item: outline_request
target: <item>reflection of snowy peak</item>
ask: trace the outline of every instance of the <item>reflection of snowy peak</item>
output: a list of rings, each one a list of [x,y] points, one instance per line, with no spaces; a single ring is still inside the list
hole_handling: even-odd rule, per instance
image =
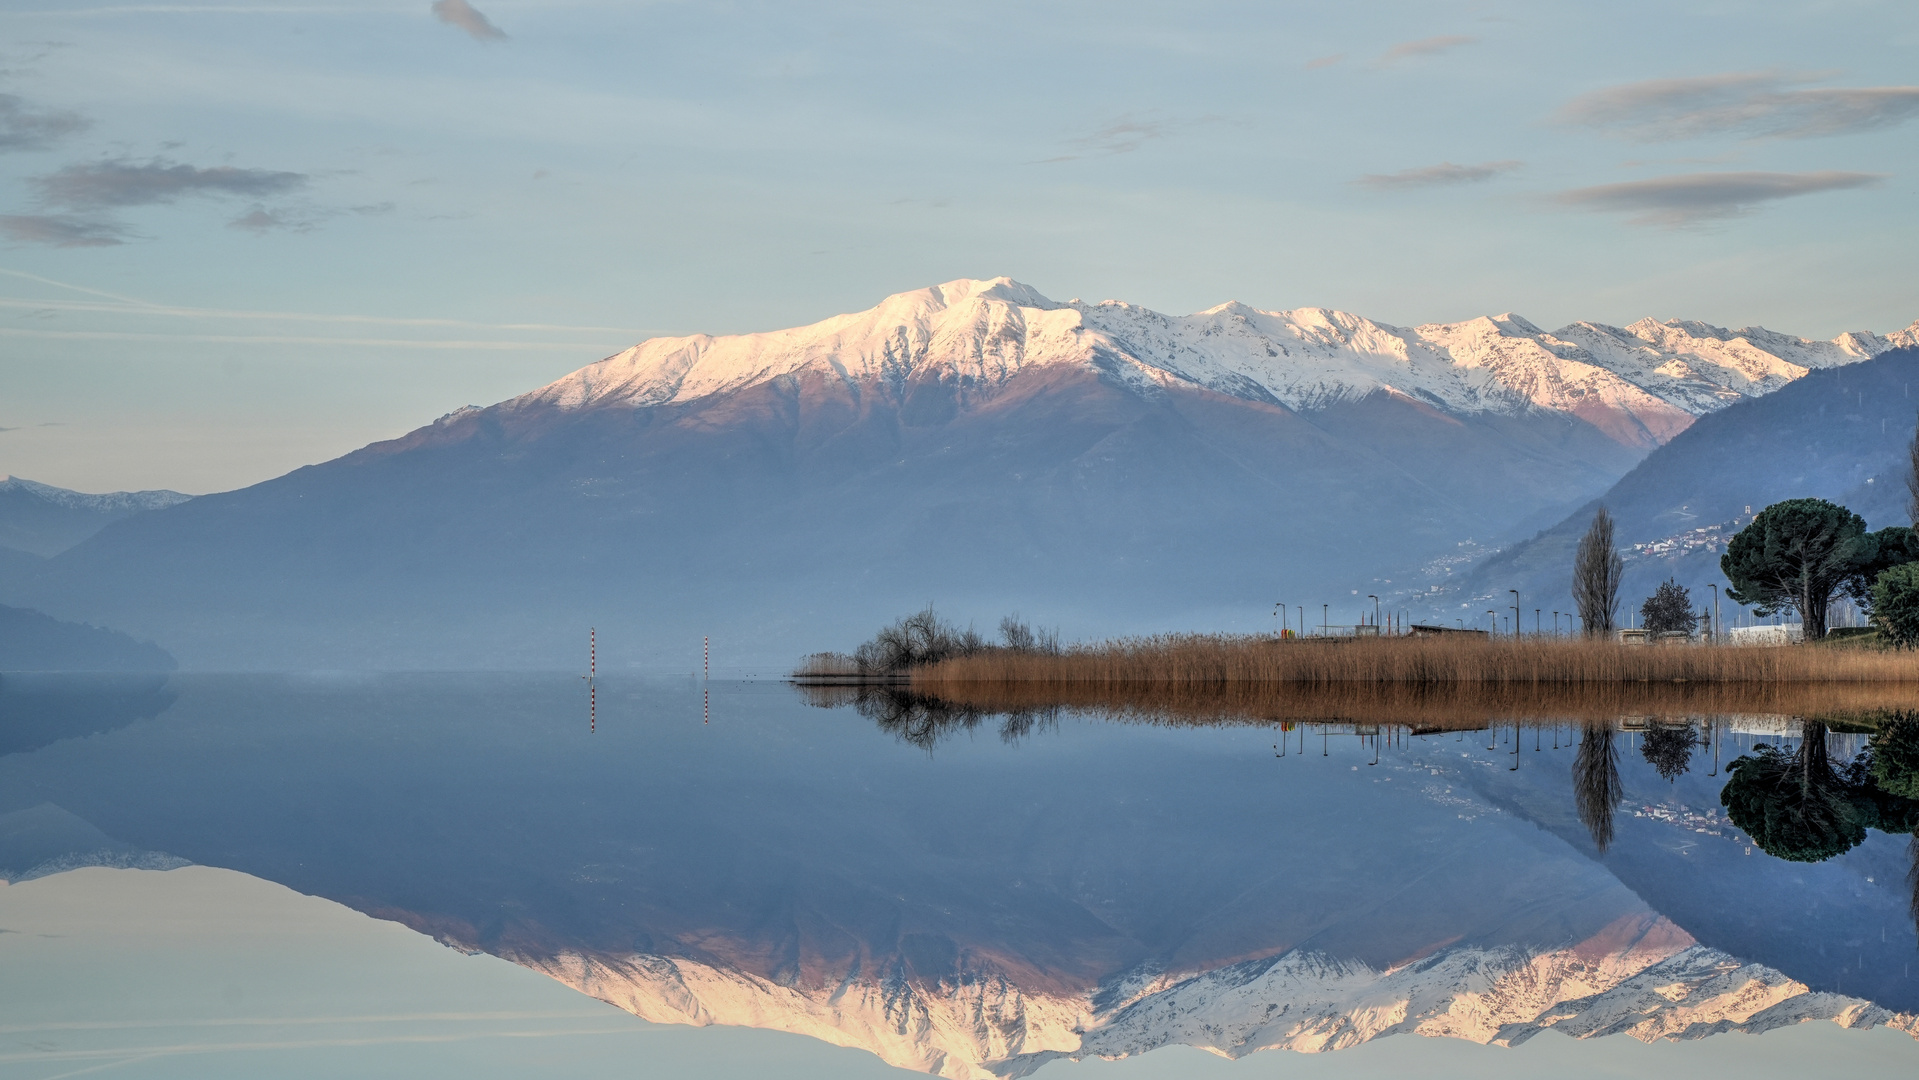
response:
[[[1850,363],[1919,340],[1919,323],[1890,337],[1853,332],[1828,342],[1810,341],[1755,328],[1730,331],[1696,322],[1643,320],[1624,329],[1583,322],[1549,333],[1512,314],[1405,329],[1322,308],[1268,313],[1233,302],[1186,317],[1168,316],[1121,302],[1055,302],[1008,278],[962,280],[889,297],[875,308],[798,328],[759,334],[651,339],[516,400],[516,404],[645,406],[695,400],[802,373],[815,373],[856,386],[934,379],[984,393],[1026,368],[1063,364],[1092,368],[1140,389],[1181,385],[1304,410],[1385,391],[1456,413],[1515,413],[1536,409],[1575,414],[1628,444],[1662,443],[1703,413],[1777,388],[1815,368]]]
[[[1622,920],[1580,945],[1542,953],[1513,947],[1458,947],[1385,969],[1299,950],[1182,977],[1145,973],[1116,980],[1095,994],[1027,994],[995,977],[927,987],[897,974],[875,980],[852,975],[834,984],[806,989],[699,962],[650,956],[613,959],[573,954],[517,961],[653,1022],[750,1026],[792,1032],[871,1051],[891,1064],[943,1076],[977,1078],[1022,1076],[1059,1057],[1127,1057],[1171,1044],[1194,1045],[1236,1058],[1261,1049],[1330,1052],[1396,1033],[1459,1039],[1513,1046],[1548,1028],[1579,1038],[1623,1033],[1644,1041],[1699,1038],[1726,1031],[1758,1032],[1820,1018],[1854,1029],[1884,1025],[1919,1036],[1919,1017],[1891,1012],[1862,999],[1816,992],[1776,971],[1702,946],[1662,917],[1647,914]]]

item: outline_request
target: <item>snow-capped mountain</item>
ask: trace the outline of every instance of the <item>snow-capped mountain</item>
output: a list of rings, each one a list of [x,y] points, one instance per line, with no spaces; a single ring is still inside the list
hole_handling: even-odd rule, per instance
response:
[[[1896,334],[1849,333],[1829,341],[1811,341],[1753,327],[1732,331],[1696,322],[1643,320],[1623,329],[1584,321],[1550,333],[1513,314],[1407,328],[1333,310],[1264,311],[1232,302],[1189,316],[1169,316],[1125,302],[1055,302],[1023,284],[1004,278],[957,281],[889,297],[872,309],[793,329],[754,334],[651,339],[509,403],[570,408],[686,403],[809,372],[855,385],[933,379],[985,394],[1021,371],[1061,364],[1096,370],[1141,389],[1178,385],[1306,411],[1384,391],[1460,414],[1553,411],[1577,416],[1631,446],[1661,444],[1704,413],[1775,389],[1813,369],[1851,363],[1919,340],[1919,322]]]
[[[89,494],[35,482],[18,477],[0,477],[0,573],[4,573],[7,550],[47,558],[74,545],[111,522],[146,511],[161,509],[188,501],[192,496],[165,490]]]
[[[1869,368],[1919,329],[1821,342],[1689,323],[1579,324],[1549,334],[1513,315],[1404,329],[1333,311],[1264,312],[1234,304],[1179,318],[1120,303],[1055,302],[1012,280],[961,281],[894,295],[870,310],[771,333],[653,339],[501,404],[460,409],[405,435],[252,487],[133,515],[81,543],[79,534],[27,550],[54,559],[0,560],[0,600],[158,639],[188,666],[553,666],[569,660],[573,628],[593,622],[624,661],[649,666],[684,640],[726,640],[742,663],[778,667],[817,647],[849,647],[880,623],[930,600],[986,625],[1013,609],[1040,614],[1070,637],[1180,628],[1251,630],[1269,625],[1279,600],[1340,622],[1356,619],[1359,598],[1474,550],[1532,534],[1598,495],[1699,416],[1807,377]]]
[[[1729,1031],[1757,1033],[1810,1020],[1829,1020],[1849,1028],[1891,1027],[1919,1037],[1919,1016],[1893,1012],[1862,999],[1815,991],[1777,971],[1698,944],[1666,919],[1647,913],[1618,922],[1591,939],[1551,950],[1477,946],[1448,948],[1389,969],[1302,949],[1206,971],[1174,975],[1148,970],[1125,976],[1093,993],[1026,992],[997,976],[926,987],[894,972],[874,979],[855,972],[833,985],[809,989],[694,960],[646,955],[618,958],[571,953],[513,959],[654,1023],[747,1026],[785,1031],[868,1050],[893,1065],[942,1076],[980,1080],[1024,1076],[1055,1058],[1124,1058],[1178,1043],[1236,1058],[1260,1050],[1337,1051],[1390,1035],[1446,1037],[1511,1047],[1547,1029],[1577,1038],[1624,1034],[1643,1041],[1700,1038]]]

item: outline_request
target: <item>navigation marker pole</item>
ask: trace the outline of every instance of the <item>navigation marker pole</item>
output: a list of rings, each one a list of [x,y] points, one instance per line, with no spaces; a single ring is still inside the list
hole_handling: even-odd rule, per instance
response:
[[[596,629],[590,627],[589,634],[589,699],[590,733],[596,733],[597,692],[596,687],[596,658],[597,654]]]
[[[709,636],[703,636],[703,672],[702,676],[703,692],[703,724],[710,724],[710,640]]]

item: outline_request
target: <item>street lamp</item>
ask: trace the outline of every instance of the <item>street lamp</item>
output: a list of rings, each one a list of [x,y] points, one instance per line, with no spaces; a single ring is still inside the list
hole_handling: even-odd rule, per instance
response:
[[[1380,608],[1379,599],[1376,595],[1368,594],[1368,598],[1375,600],[1375,631],[1377,633],[1380,621],[1379,614]]]
[[[1489,633],[1493,636],[1497,636],[1498,630],[1498,619],[1496,609],[1489,609],[1487,613],[1489,617]]]
[[[1709,583],[1709,587],[1714,591],[1714,597],[1713,618],[1711,632],[1711,638],[1716,643],[1721,636],[1719,596],[1719,590],[1716,583]]]
[[[1514,598],[1513,607],[1513,629],[1516,637],[1522,630],[1519,602],[1519,595],[1516,589],[1508,589]]]

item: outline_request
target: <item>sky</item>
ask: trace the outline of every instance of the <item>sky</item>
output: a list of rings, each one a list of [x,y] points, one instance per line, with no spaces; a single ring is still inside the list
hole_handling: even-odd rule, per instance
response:
[[[1012,276],[1055,298],[1120,299],[1179,314],[1237,299],[1260,308],[1334,307],[1400,326],[1514,311],[1543,326],[1677,317],[1812,336],[1901,329],[1919,317],[1911,248],[1919,218],[1919,4],[1889,2],[1702,2],[996,3],[537,2],[490,0],[182,3],[11,1],[0,12],[0,472],[85,491],[167,488],[198,494],[251,484],[538,386],[651,335],[771,330],[870,307],[887,295],[961,277]]]

